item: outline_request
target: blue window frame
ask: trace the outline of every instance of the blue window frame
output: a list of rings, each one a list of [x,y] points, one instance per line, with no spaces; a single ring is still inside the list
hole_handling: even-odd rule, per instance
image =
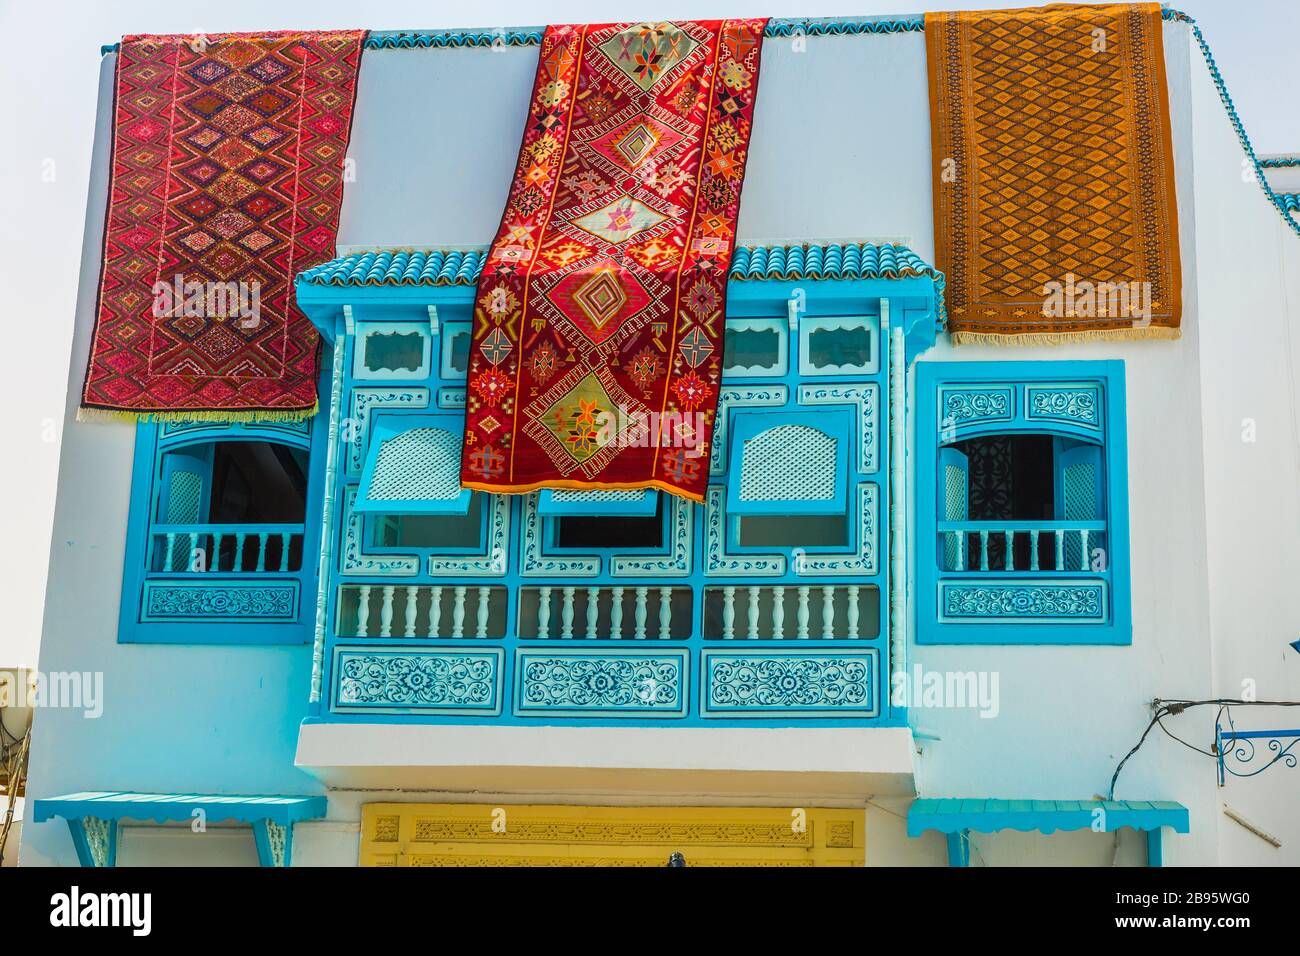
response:
[[[1124,362],[922,362],[917,365],[916,441],[917,445],[916,527],[917,641],[921,644],[1129,644],[1131,640]]]
[[[141,423],[137,429],[118,633],[120,643],[294,644],[311,641],[319,536],[322,473],[314,449],[324,441],[322,422],[317,418],[300,422],[244,424],[205,421]]]

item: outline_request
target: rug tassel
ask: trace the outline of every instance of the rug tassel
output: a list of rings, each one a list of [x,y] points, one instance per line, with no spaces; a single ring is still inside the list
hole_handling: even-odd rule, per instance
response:
[[[1131,328],[1061,332],[1027,333],[1023,334],[982,332],[956,331],[949,333],[953,345],[985,344],[1003,346],[1023,346],[1058,345],[1091,341],[1124,340],[1175,340],[1181,337],[1181,329],[1157,326]]]
[[[319,402],[309,408],[281,410],[271,409],[245,410],[177,410],[173,411],[147,410],[138,411],[87,407],[78,407],[75,418],[79,422],[102,422],[117,421],[135,423],[181,423],[190,422],[239,423],[255,424],[262,423],[290,423],[303,421],[316,415],[319,409]]]

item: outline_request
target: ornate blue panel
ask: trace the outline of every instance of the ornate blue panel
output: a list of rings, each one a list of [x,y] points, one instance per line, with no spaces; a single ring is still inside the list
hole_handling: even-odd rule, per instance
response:
[[[387,712],[454,715],[459,714],[495,715],[500,714],[503,650],[493,649],[472,652],[363,649],[346,648],[336,651],[334,672],[336,676],[334,709],[339,712]]]
[[[351,397],[351,412],[343,424],[343,439],[346,444],[345,470],[348,475],[358,474],[364,461],[370,412],[377,407],[392,407],[414,409],[428,408],[430,389],[423,387],[354,387]]]
[[[752,407],[778,407],[785,404],[789,395],[789,389],[783,385],[724,387],[720,389],[712,441],[710,445],[710,476],[721,476],[726,472],[730,410]]]
[[[707,649],[702,652],[703,688],[701,710],[702,717],[750,717],[818,715],[875,716],[880,708],[876,688],[877,655],[874,650],[854,653],[791,651],[770,651],[763,653],[744,653]]]
[[[466,388],[444,387],[438,390],[437,399],[438,408],[446,409],[466,408]]]
[[[878,489],[874,483],[864,482],[858,485],[858,523],[856,549],[852,554],[821,553],[797,549],[793,556],[794,571],[801,576],[851,574],[874,575],[878,572],[877,557],[878,552],[877,509]]]
[[[693,548],[693,517],[695,509],[692,503],[680,497],[672,496],[671,505],[673,512],[669,526],[670,544],[670,554],[662,556],[614,556],[611,560],[611,574],[616,577],[624,577],[640,575],[673,576],[685,576],[690,574],[692,568]]]
[[[758,554],[733,554],[727,551],[727,536],[725,498],[725,489],[720,486],[710,486],[706,491],[705,538],[705,575],[780,576],[786,573],[786,557],[781,554],[762,555]]]
[[[409,576],[418,574],[420,561],[417,555],[367,555],[363,546],[363,515],[354,511],[353,504],[357,494],[357,486],[351,485],[344,488],[342,512],[342,550],[339,570],[342,575],[378,575]]]
[[[1026,582],[945,581],[940,584],[940,617],[945,621],[990,623],[1009,622],[1024,623],[1053,622],[1102,623],[1106,618],[1106,586],[1104,582],[1066,582],[1048,581]]]
[[[1087,384],[1079,385],[1032,384],[1026,386],[1025,417],[1032,421],[1052,421],[1084,427],[1100,432],[1102,428],[1102,394],[1099,386]]]
[[[204,581],[198,584],[161,581],[146,581],[144,586],[142,619],[146,621],[198,621],[215,622],[238,621],[292,621],[297,617],[299,586],[297,581],[248,583],[233,581]]]
[[[939,421],[936,426],[941,431],[972,424],[984,424],[1010,421],[1015,417],[1014,388],[1011,384],[1000,385],[978,385],[939,388]]]
[[[517,657],[514,710],[521,716],[581,716],[598,715],[683,717],[686,713],[688,676],[687,653],[685,649],[651,653],[610,651],[594,652],[563,652],[536,650],[519,650]]]
[[[802,405],[849,405],[854,407],[859,425],[858,454],[855,468],[862,473],[872,473],[878,470],[878,431],[879,385],[867,384],[799,385],[797,402]]]
[[[533,492],[524,496],[522,507],[522,534],[520,574],[524,576],[544,576],[549,575],[579,577],[591,577],[599,574],[602,562],[598,556],[547,556],[543,554],[544,523],[538,508],[539,493]]]
[[[432,577],[453,577],[465,575],[505,575],[508,567],[510,517],[510,497],[506,495],[490,495],[486,553],[480,556],[449,556],[431,555],[428,560],[427,573]]]

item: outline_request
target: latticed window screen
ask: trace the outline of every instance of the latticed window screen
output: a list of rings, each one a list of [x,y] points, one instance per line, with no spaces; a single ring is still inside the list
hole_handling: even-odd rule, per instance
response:
[[[360,512],[403,514],[433,513],[464,514],[469,506],[470,492],[460,485],[461,426],[454,415],[424,415],[402,414],[382,418],[373,428],[355,506]]]
[[[460,439],[450,432],[435,428],[413,428],[381,442],[367,497],[373,501],[396,500],[445,500],[457,498],[461,492],[459,476]]]
[[[557,489],[552,491],[552,496],[557,503],[591,503],[634,502],[643,500],[646,494],[645,490],[561,490]]]
[[[739,497],[741,501],[795,500],[826,501],[836,497],[836,470],[838,443],[836,438],[809,426],[801,425],[782,425],[763,432],[743,443]]]

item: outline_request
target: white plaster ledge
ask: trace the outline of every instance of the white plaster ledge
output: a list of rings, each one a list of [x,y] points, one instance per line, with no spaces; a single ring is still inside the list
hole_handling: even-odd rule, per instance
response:
[[[669,795],[702,799],[744,796],[784,802],[792,797],[858,801],[873,796],[915,795],[912,734],[908,728],[707,728],[509,727],[347,723],[302,725],[294,764],[334,789],[520,793],[539,795],[583,794],[612,797]]]

